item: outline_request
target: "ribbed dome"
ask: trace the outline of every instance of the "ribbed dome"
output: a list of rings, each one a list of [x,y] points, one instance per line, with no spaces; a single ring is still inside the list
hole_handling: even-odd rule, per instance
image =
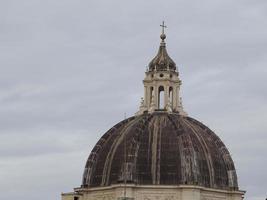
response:
[[[117,124],[104,134],[93,149],[87,161],[84,172],[82,187],[91,187],[106,186],[122,182],[125,180],[129,183],[133,183],[139,185],[144,185],[148,184],[155,185],[177,185],[182,184],[197,185],[212,188],[238,190],[237,178],[234,164],[227,149],[219,137],[203,124],[192,118],[179,115],[176,113],[169,114],[165,112],[155,112],[151,114],[145,114],[129,118]]]
[[[162,41],[161,43],[157,54],[152,60],[149,64],[148,69],[149,67],[149,71],[157,70],[158,71],[165,71],[169,70],[174,71],[176,70],[176,66],[175,62],[171,59],[167,52],[166,47],[166,46],[165,42]]]

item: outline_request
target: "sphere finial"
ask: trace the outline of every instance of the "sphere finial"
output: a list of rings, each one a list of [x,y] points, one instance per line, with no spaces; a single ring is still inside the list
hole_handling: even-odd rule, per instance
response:
[[[165,34],[161,34],[160,37],[163,41],[165,41],[163,40],[167,37],[166,36]]]

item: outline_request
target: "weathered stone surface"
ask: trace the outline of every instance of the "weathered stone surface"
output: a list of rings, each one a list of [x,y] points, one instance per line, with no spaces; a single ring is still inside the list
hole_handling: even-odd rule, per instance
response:
[[[152,59],[152,60],[149,64],[149,71],[155,71],[153,70],[162,71],[169,70],[174,71],[176,70],[176,66],[175,62],[171,59],[167,52],[166,47],[166,45],[164,41],[161,42],[157,55]]]
[[[129,118],[119,123],[106,132],[94,147],[87,161],[84,172],[82,186],[83,188],[92,187],[107,186],[118,183],[126,182],[138,185],[178,185],[182,184],[189,185],[194,185],[227,190],[238,190],[237,178],[233,161],[226,147],[216,134],[203,124],[192,118],[180,115],[176,113],[156,112],[149,114],[145,114]]]

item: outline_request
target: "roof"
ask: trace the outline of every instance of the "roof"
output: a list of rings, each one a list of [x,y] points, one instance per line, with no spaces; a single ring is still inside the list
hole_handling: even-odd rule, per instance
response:
[[[93,187],[106,186],[122,182],[133,183],[139,185],[176,185],[183,184],[204,186],[205,187],[229,190],[238,190],[238,186],[236,173],[233,161],[228,150],[218,136],[207,127],[193,118],[182,116],[176,113],[154,112],[155,113],[131,117],[118,123],[105,133],[97,143],[90,154],[86,164],[83,176],[82,187]]]
[[[176,66],[175,62],[171,59],[167,52],[166,48],[166,44],[164,40],[166,37],[165,33],[160,36],[162,40],[163,41],[161,41],[159,49],[157,54],[152,60],[149,64],[148,69],[149,67],[149,71],[155,71],[153,70],[160,71],[168,71],[166,70],[174,71],[176,70]]]

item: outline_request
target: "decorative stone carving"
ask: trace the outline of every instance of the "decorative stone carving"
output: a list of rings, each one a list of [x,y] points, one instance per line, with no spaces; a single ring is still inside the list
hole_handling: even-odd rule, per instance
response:
[[[147,109],[144,103],[144,99],[142,96],[141,100],[139,110],[135,115],[140,115],[144,113],[144,111],[148,110]]]
[[[178,110],[179,114],[184,116],[188,116],[188,114],[184,111],[183,106],[182,99],[180,96],[180,100],[178,102]]]

